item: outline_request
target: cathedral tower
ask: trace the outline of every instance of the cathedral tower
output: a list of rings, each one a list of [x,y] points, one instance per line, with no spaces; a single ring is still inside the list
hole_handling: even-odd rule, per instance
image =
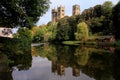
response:
[[[72,13],[73,17],[75,15],[80,15],[80,5],[73,5]]]
[[[65,7],[61,6],[56,9],[52,9],[52,22],[57,22],[57,21],[65,16]]]
[[[60,19],[64,17],[65,15],[65,7],[61,6],[59,7],[58,8],[58,19]]]
[[[56,22],[58,19],[58,13],[57,9],[52,9],[52,22]]]

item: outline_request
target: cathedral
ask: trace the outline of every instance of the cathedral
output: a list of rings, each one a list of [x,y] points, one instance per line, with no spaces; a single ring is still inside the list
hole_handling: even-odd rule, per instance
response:
[[[61,6],[56,9],[52,9],[52,22],[56,22],[60,19],[65,17],[65,7],[63,6]],[[78,5],[73,5],[72,12],[72,16],[76,15],[80,15],[80,6]]]

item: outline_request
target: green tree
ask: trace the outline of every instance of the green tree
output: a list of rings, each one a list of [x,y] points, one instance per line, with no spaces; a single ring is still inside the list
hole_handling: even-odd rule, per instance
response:
[[[90,27],[91,31],[93,34],[95,33],[104,32],[102,31],[106,28],[103,26],[103,22],[105,18],[106,17],[102,16],[100,17],[94,17],[90,20],[91,24]]]
[[[103,14],[104,17],[105,15],[105,18],[103,22],[104,29],[103,33],[104,31],[104,34],[107,34],[112,33],[112,29],[113,31],[112,26],[112,18],[111,20],[112,16],[112,11],[113,5],[111,1],[107,1],[103,3],[102,8],[103,12],[102,10]]]
[[[38,42],[43,40],[44,36],[43,37],[44,33],[43,34],[40,28],[38,28],[33,36],[33,42]]]
[[[34,26],[31,30],[32,30],[32,36],[34,36],[36,32],[39,28],[38,26]]]
[[[20,45],[21,49],[25,51],[26,51],[26,47],[30,49],[31,49],[32,35],[31,30],[30,30],[27,28],[19,28],[19,29],[14,37],[18,39],[21,44]]]
[[[74,32],[75,33],[77,29],[77,24],[78,24],[80,19],[80,15],[75,15],[77,16],[72,16],[67,19],[69,23],[69,27],[70,29],[68,34],[69,38],[69,40],[75,40]]]
[[[36,22],[38,21],[40,16],[41,16],[47,11],[49,7],[49,2],[50,4],[49,0],[0,0],[0,20],[1,20],[0,22],[0,26],[5,27],[11,27],[11,28],[19,26],[31,28],[35,23]]]
[[[93,17],[94,13],[93,15],[94,8],[90,7],[92,8],[86,9],[84,10],[81,15],[82,20],[88,20]]]
[[[80,22],[77,26],[77,32],[75,34],[76,40],[83,40],[83,41],[88,39],[89,36],[89,32],[87,24],[84,22]]]
[[[95,17],[100,17],[102,14],[102,6],[101,5],[98,5],[94,6],[94,12],[93,10],[94,16]]]
[[[86,22],[88,26],[90,31],[93,33],[97,33],[108,34],[112,33],[112,29],[113,31],[112,26],[112,22],[111,18],[112,14],[111,15],[113,5],[111,1],[107,1],[105,2],[101,5],[95,5],[94,7],[90,7],[90,8],[84,10],[81,15],[82,20],[80,20]]]
[[[70,30],[69,23],[67,19],[69,18],[67,16],[63,18],[59,20],[59,21],[57,25],[57,30],[56,39],[61,41],[64,40],[69,40],[69,38],[68,34]]]
[[[103,3],[102,7],[103,15],[108,16],[106,17],[110,17],[112,12],[113,4],[111,1],[107,1]]]
[[[55,40],[57,29],[56,31],[57,25],[57,23],[51,24],[53,23],[49,23],[49,25],[42,25],[38,27],[34,27],[32,28],[33,42],[37,42],[44,41],[46,42]]]
[[[53,23],[55,24],[51,23],[48,25],[49,38],[50,41],[54,41],[56,37],[57,31],[57,24],[59,23]]]
[[[120,0],[117,4],[117,6],[116,4],[113,8],[112,15],[113,13],[113,20],[112,18],[113,21],[114,31],[116,39],[120,39],[120,30],[119,32],[120,28],[120,25],[119,27],[120,21]]]
[[[45,35],[48,31],[48,30],[46,25],[42,25],[37,28],[39,29],[36,29],[35,34],[33,36],[33,42],[35,42],[44,41]]]

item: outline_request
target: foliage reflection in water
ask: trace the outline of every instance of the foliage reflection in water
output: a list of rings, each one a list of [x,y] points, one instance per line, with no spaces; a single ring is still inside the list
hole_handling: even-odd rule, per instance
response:
[[[0,80],[15,80],[12,74],[12,73],[15,71],[13,67],[15,66],[18,71],[24,70],[28,70],[31,66],[32,59],[31,52],[31,48],[30,44],[24,44],[23,41],[21,41],[17,39],[13,39],[1,38],[0,45],[1,43],[0,48]]]
[[[120,78],[120,58],[119,60],[120,54],[120,49],[118,48],[116,49],[112,47],[96,47],[74,46],[56,45],[44,44],[44,45],[33,47],[32,48],[32,56],[27,52],[26,52],[23,54],[15,54],[15,53],[10,56],[10,55],[1,54],[0,57],[1,57],[0,64],[1,65],[0,70],[0,79],[3,80],[119,80]]]
[[[42,46],[33,47],[32,50],[33,55],[42,57],[43,58],[47,58],[49,62],[50,60],[51,62],[51,73],[48,74],[56,74],[53,76],[51,76],[56,78],[55,80],[59,79],[62,80],[73,80],[77,79],[84,80],[117,80],[119,79],[119,75],[118,71],[120,71],[120,69],[119,70],[118,66],[120,67],[120,65],[119,58],[118,58],[120,53],[120,49],[116,49],[112,47],[90,47],[72,46],[56,45],[52,45],[46,44]],[[54,79],[50,77],[50,80]],[[118,70],[117,72],[115,71]],[[116,65],[117,63],[117,67]]]

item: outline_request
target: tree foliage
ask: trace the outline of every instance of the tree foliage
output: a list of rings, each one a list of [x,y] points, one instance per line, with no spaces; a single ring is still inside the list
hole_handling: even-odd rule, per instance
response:
[[[112,33],[112,19],[111,21],[112,12],[111,14],[113,5],[111,1],[107,1],[105,2],[101,5],[95,5],[94,7],[90,7],[90,8],[84,10],[81,15],[82,20],[86,22],[87,23],[89,28],[92,33],[97,33],[101,32],[103,36],[104,35]]]
[[[0,26],[5,27],[12,27],[10,28],[14,27],[19,26],[31,28],[34,24],[37,20],[38,21],[40,16],[41,16],[48,10],[49,6],[49,0],[0,0],[0,17],[1,23],[0,21]]]
[[[64,17],[66,18],[62,18],[61,21],[60,19],[57,25],[57,32],[56,39],[59,40],[69,40],[69,38],[68,34],[70,30],[69,26],[69,22],[67,21],[68,17]]]
[[[103,22],[105,18],[103,17],[105,16],[100,16],[102,17],[94,17],[96,18],[93,17],[90,21],[91,23],[90,28],[93,34],[95,33],[102,32],[104,32],[102,31],[106,28],[103,26]]]
[[[110,17],[112,12],[113,3],[111,1],[107,1],[105,2],[104,2],[102,6],[103,14],[103,15],[107,15],[105,16]]]
[[[47,32],[45,29],[45,34],[43,35],[44,32],[41,31],[42,29],[38,31],[38,34],[42,34],[41,36],[43,37],[44,35],[44,41],[54,41],[54,40],[58,41],[71,40],[76,40],[74,39],[81,40],[86,40],[88,36],[89,32],[90,33],[94,35],[109,35],[114,33],[112,32],[115,32],[117,37],[119,32],[118,33],[119,28],[117,24],[119,23],[119,13],[118,9],[119,7],[117,4],[113,9],[113,5],[111,1],[107,1],[102,4],[99,4],[84,10],[80,15],[73,16],[67,17],[69,16],[65,16],[64,18],[58,20],[57,24],[54,26],[52,22],[49,22],[46,26]],[[112,24],[114,24],[113,28],[112,25]],[[113,16],[113,20],[112,18],[111,16]],[[83,27],[84,26],[88,26],[87,27]],[[79,26],[83,26],[81,27]],[[115,25],[115,29],[114,27]],[[84,33],[85,32],[87,33]]]
[[[77,32],[75,34],[76,40],[83,40],[83,41],[88,39],[89,36],[89,32],[87,24],[84,22],[80,22],[77,26]]]
[[[120,30],[119,32],[120,28],[120,25],[119,27],[120,21],[120,2],[119,0],[118,4],[113,7],[113,11],[112,12],[113,16],[113,20],[114,32],[116,38],[119,39],[120,39]]]
[[[75,33],[77,29],[77,24],[82,20],[80,18],[82,17],[79,15],[75,15],[77,16],[73,16],[69,17],[67,16],[63,18],[58,21],[57,28],[56,27],[57,31],[56,40],[61,40],[59,41],[66,40],[75,40],[75,36],[74,33]]]
[[[70,40],[75,40],[75,36],[74,33],[76,32],[77,28],[77,24],[78,24],[80,19],[80,15],[75,15],[77,16],[72,16],[68,18],[69,28],[70,28],[69,31],[68,35]]]
[[[34,33],[33,38],[33,42],[35,42],[44,41],[45,33],[47,33],[48,32],[47,27],[46,25],[41,25],[40,27],[36,27],[37,29]]]
[[[39,42],[41,41],[44,42],[42,41],[46,42],[55,40],[57,29],[56,31],[57,23],[53,24],[51,23],[48,25],[42,25],[38,27],[33,27],[32,31],[33,35],[33,42]]]
[[[27,48],[31,49],[32,35],[31,30],[30,30],[27,28],[19,28],[19,29],[15,35],[14,38],[17,38],[19,41],[21,48],[25,51],[26,51],[26,47],[29,47]]]

